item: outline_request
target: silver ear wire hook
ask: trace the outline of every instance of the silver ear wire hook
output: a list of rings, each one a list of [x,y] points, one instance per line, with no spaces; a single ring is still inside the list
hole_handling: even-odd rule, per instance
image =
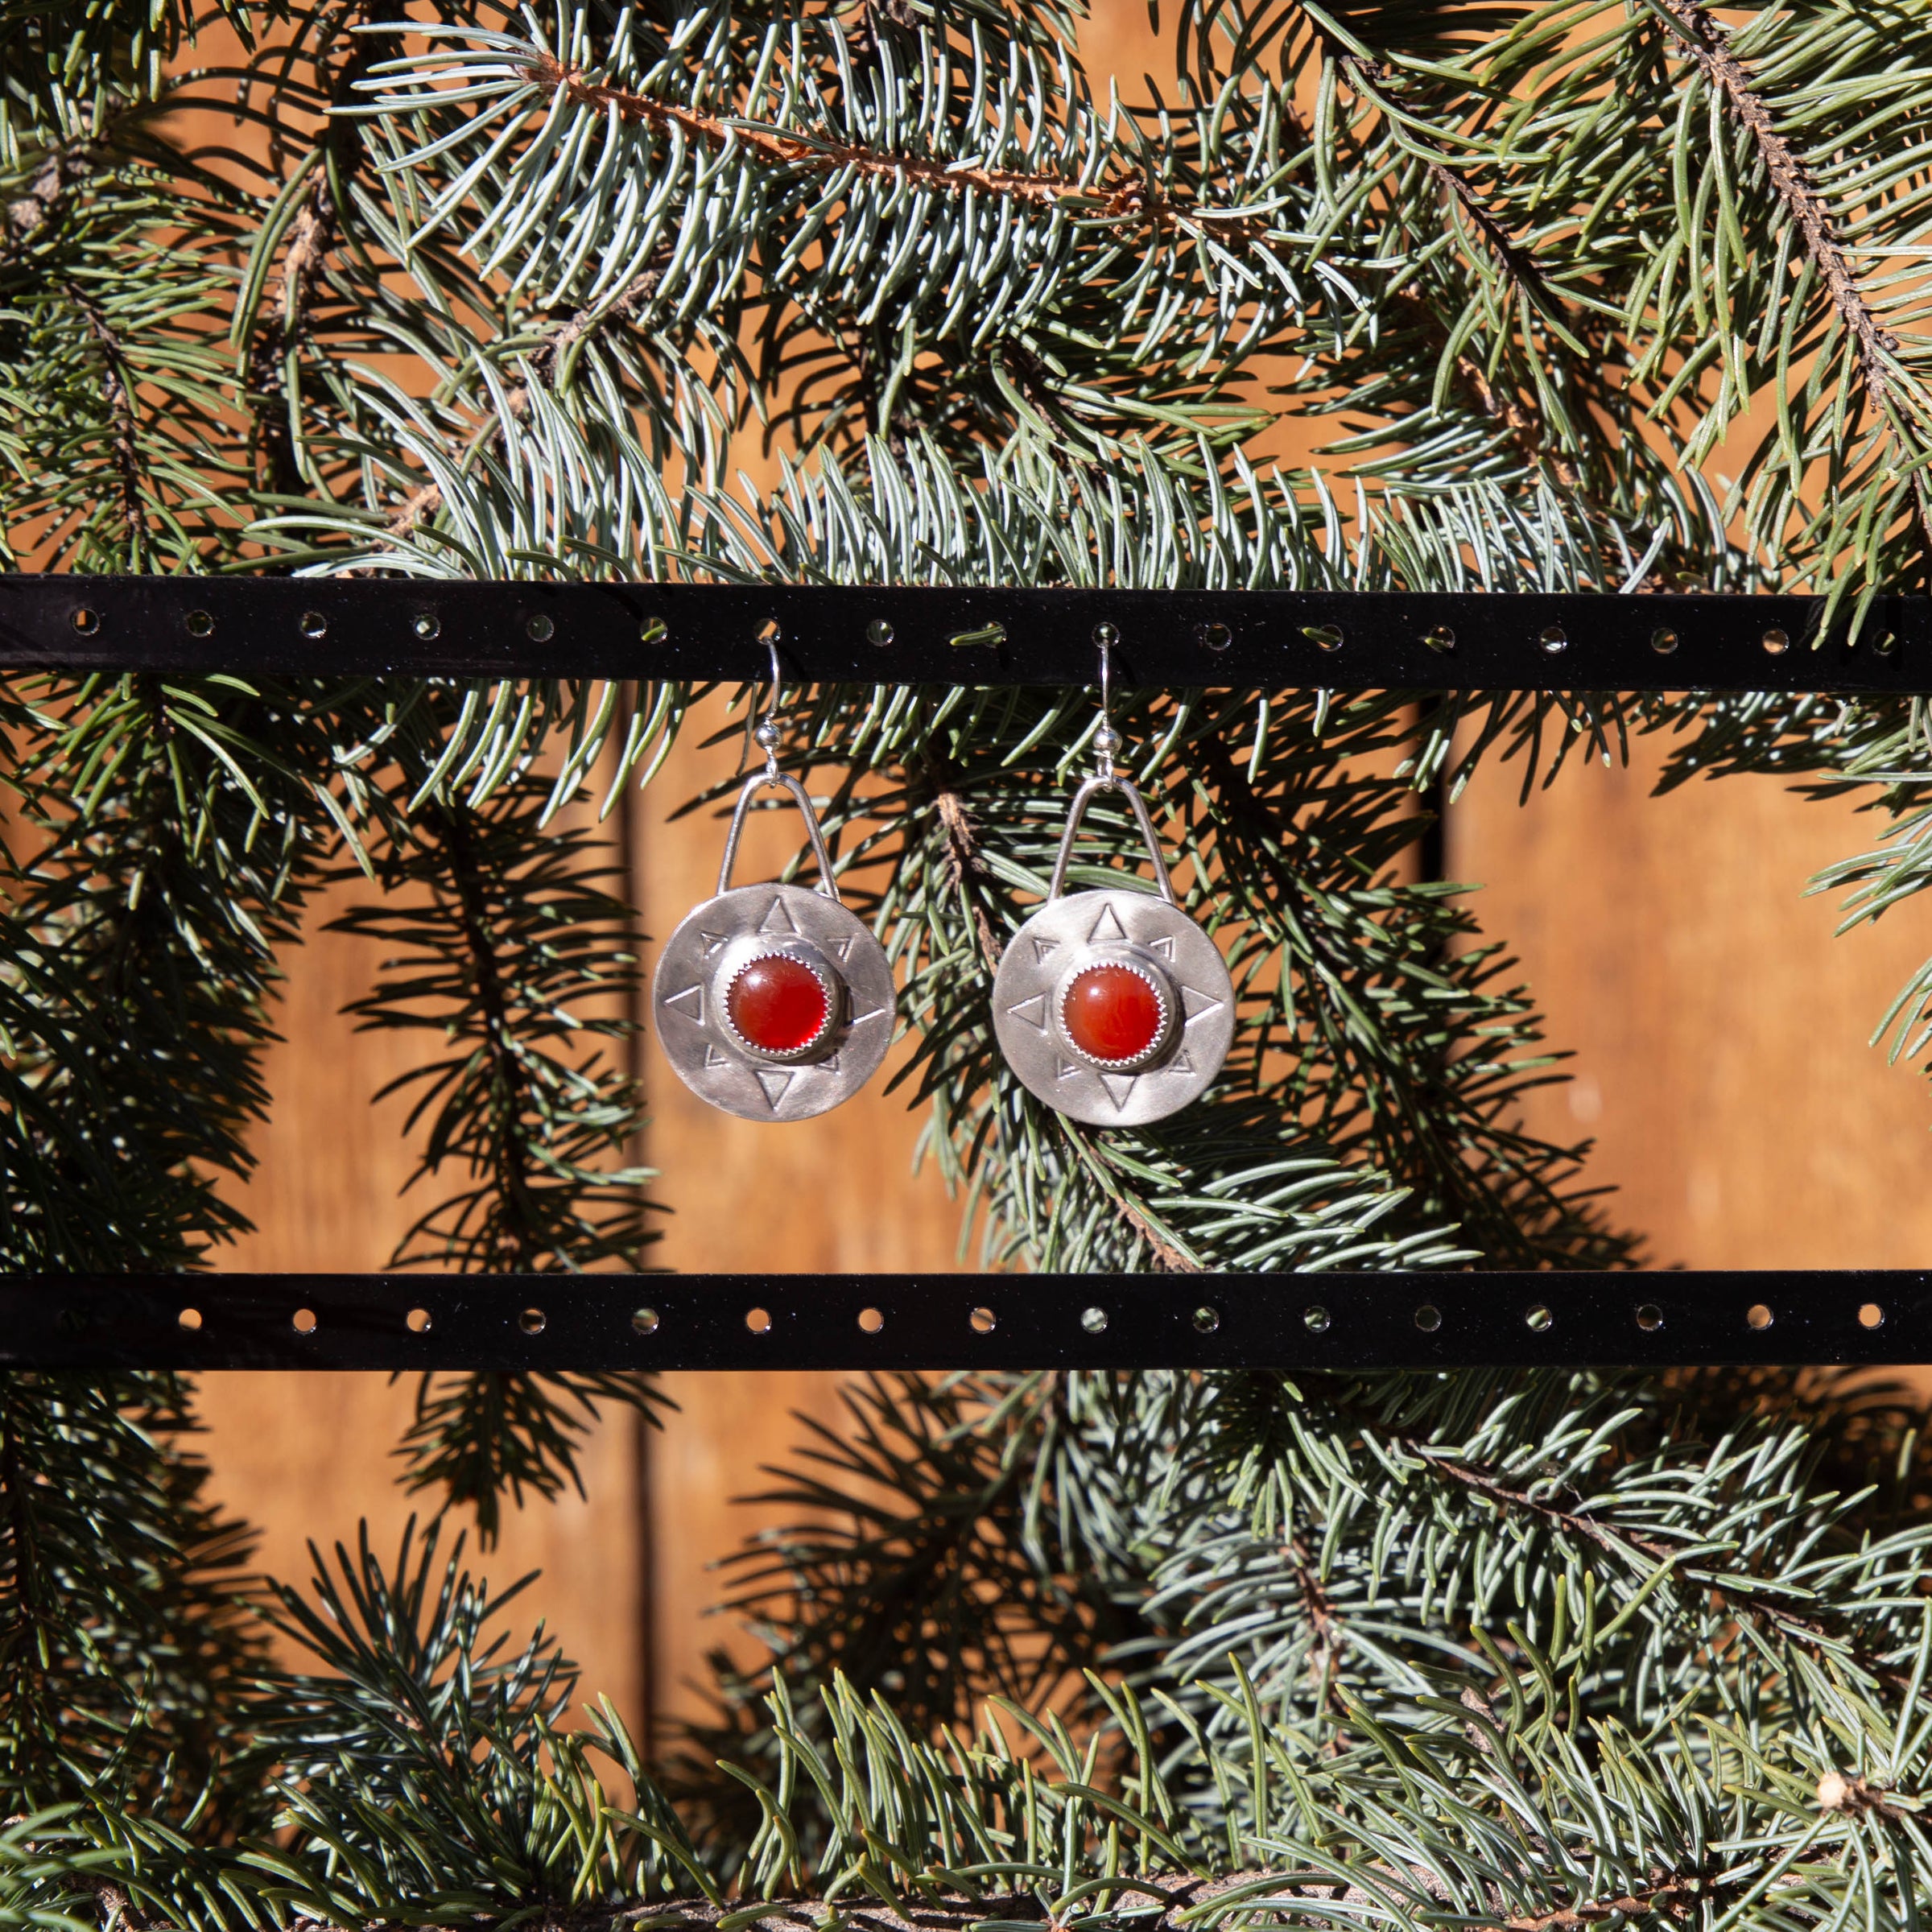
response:
[[[1079,786],[1069,808],[1044,900],[1006,943],[996,972],[992,1005],[994,1031],[1001,1053],[1021,1084],[1039,1100],[1067,1117],[1100,1126],[1134,1127],[1163,1119],[1199,1096],[1216,1077],[1233,1041],[1236,993],[1214,940],[1178,903],[1154,821],[1129,770],[1115,769],[1123,741],[1112,720],[1113,654],[1121,634],[1113,623],[1100,623],[1092,634],[1099,654],[1099,716],[1090,728],[1096,768]],[[1125,800],[1153,871],[1154,894],[1137,880],[1067,892],[1067,876],[1084,814],[1095,798],[1110,791]]]
[[[1064,896],[1067,873],[1082,819],[1094,795],[1112,789],[1127,799],[1151,861],[1159,897],[1170,906],[1177,903],[1156,830],[1149,810],[1132,779],[1116,772],[1113,757],[1122,741],[1111,723],[1111,650],[1119,635],[1113,624],[1104,623],[1096,627],[1094,636],[1100,654],[1100,720],[1093,738],[1096,771],[1080,785],[1071,805],[1051,879],[1047,897],[1049,903]]]
[[[749,807],[755,795],[769,787],[788,791],[800,809],[821,876],[820,890],[836,903],[841,903],[832,861],[807,792],[799,779],[780,770],[776,754],[782,737],[778,714],[781,694],[782,671],[774,637],[765,638],[770,668],[769,693],[763,708],[752,722],[755,705],[747,710],[747,742],[753,741],[765,751],[765,769],[752,774],[742,785],[727,835],[721,863],[717,890],[720,896],[729,890],[731,877]]]
[[[746,711],[746,748],[741,758],[741,773],[748,762],[749,746],[754,741],[765,753],[765,768],[758,782],[775,785],[782,782],[775,753],[782,736],[778,718],[782,673],[774,637],[765,638],[770,667],[769,691],[762,712],[753,720],[756,703]]]
[[[777,770],[774,766],[770,773],[754,773],[742,785],[726,837],[720,866],[717,892],[720,896],[731,890],[731,878],[749,808],[754,795],[770,786],[787,791],[799,806],[806,826],[811,851],[820,870],[821,885],[818,890],[836,903],[842,903],[831,857],[805,787],[795,777]]]
[[[716,894],[686,914],[659,952],[650,1000],[654,1026],[671,1067],[702,1100],[743,1119],[796,1121],[814,1117],[848,1098],[877,1070],[894,1037],[895,1007],[893,964],[875,934],[840,902],[833,858],[804,783],[780,765],[783,673],[776,624],[766,624],[758,639],[767,647],[769,691],[760,695],[756,677],[741,685],[745,729],[736,800],[724,845]],[[733,873],[752,806],[770,790],[783,791],[799,810],[820,877],[816,890],[783,878],[733,887]],[[762,768],[745,772],[753,741],[765,750]]]
[[[1096,628],[1095,638],[1100,654],[1100,722],[1094,737],[1098,777],[1109,784],[1114,781],[1113,756],[1121,742],[1111,723],[1111,648],[1117,635],[1112,624],[1103,624]]]
[[[1081,820],[1092,797],[1108,788],[1124,795],[1133,813],[1153,867],[1157,890],[1161,898],[1170,906],[1177,902],[1157,832],[1146,802],[1131,780],[1114,774],[1110,769],[1096,774],[1082,783],[1070,808],[1067,822],[1052,873],[1047,896],[1049,903],[1064,896],[1066,877]]]

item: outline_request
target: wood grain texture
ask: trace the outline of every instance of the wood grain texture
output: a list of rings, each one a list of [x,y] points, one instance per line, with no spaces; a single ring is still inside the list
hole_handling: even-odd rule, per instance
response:
[[[1833,902],[1802,895],[1815,869],[1862,844],[1871,827],[1844,806],[1810,803],[1769,779],[1732,779],[1653,799],[1657,748],[1640,743],[1632,770],[1577,769],[1520,807],[1512,769],[1488,769],[1451,815],[1447,844],[1451,876],[1483,881],[1477,914],[1517,954],[1575,1078],[1531,1100],[1531,1124],[1556,1139],[1596,1138],[1591,1174],[1618,1187],[1611,1211],[1646,1233],[1653,1263],[1717,1266],[1922,1265],[1932,1248],[1932,1094],[1865,1042],[1893,992],[1932,945],[1932,918],[1909,903],[1876,929],[1835,939]],[[801,1414],[839,1426],[839,1377],[779,1370],[764,1376],[667,1377],[680,1410],[643,1454],[629,1418],[607,1423],[586,1458],[588,1500],[513,1515],[489,1574],[546,1573],[530,1602],[629,1714],[698,1715],[705,1651],[733,1633],[708,1613],[720,1587],[713,1566],[772,1517],[737,1502],[802,1439]],[[954,1268],[957,1211],[933,1175],[910,1172],[916,1122],[879,1080],[839,1113],[789,1127],[740,1121],[705,1108],[669,1074],[649,1043],[643,1062],[653,1113],[647,1150],[672,1212],[656,1258],[686,1270]],[[411,1060],[406,1035],[354,1034],[339,1009],[366,986],[375,959],[362,943],[322,934],[294,960],[269,1073],[277,1103],[249,1202],[261,1230],[232,1256],[236,1267],[379,1267],[411,1212],[395,1193],[407,1168],[396,1102],[371,1110],[368,1096]],[[406,1421],[410,1391],[376,1377],[224,1376],[204,1378],[211,1452],[224,1499],[264,1526],[263,1567],[287,1577],[306,1576],[305,1538],[351,1538],[361,1516],[390,1547],[411,1505],[394,1483],[390,1451]],[[678,803],[733,767],[733,746],[703,747],[701,718],[634,811],[636,877],[648,930],[661,935],[713,887],[723,824],[708,813],[667,823]],[[767,877],[793,848],[795,823],[782,812],[754,820],[740,877]]]
[[[360,883],[333,890],[312,907],[306,944],[289,956],[275,1020],[283,1039],[266,1056],[272,1117],[252,1137],[259,1168],[242,1197],[257,1231],[217,1258],[229,1269],[359,1270],[382,1268],[422,1203],[398,1196],[411,1165],[402,1135],[407,1101],[371,1104],[376,1091],[424,1056],[422,1036],[357,1033],[341,1008],[369,988],[380,953],[374,943],[322,931],[329,917],[374,888]],[[200,1443],[219,1501],[258,1526],[258,1565],[266,1573],[305,1587],[312,1569],[307,1544],[355,1543],[358,1523],[366,1518],[375,1550],[393,1560],[408,1516],[433,1511],[433,1499],[409,1496],[396,1483],[393,1451],[411,1417],[414,1385],[373,1374],[214,1373],[200,1377],[200,1409],[208,1430]],[[607,1691],[630,1720],[642,1722],[646,1707],[641,1426],[628,1414],[608,1419],[582,1459],[586,1496],[509,1513],[500,1547],[486,1556],[469,1547],[471,1567],[501,1585],[538,1567],[544,1580],[517,1604],[510,1621],[522,1631],[544,1620],[559,1629],[568,1652],[584,1664],[586,1689]],[[261,121],[199,110],[167,117],[167,133],[219,172],[229,149],[261,158],[266,138]],[[246,52],[231,27],[204,19],[179,58],[184,67],[240,65]],[[406,357],[386,358],[391,375],[406,386],[422,379]]]
[[[221,1258],[233,1269],[379,1269],[423,1203],[398,1193],[411,1168],[401,1098],[371,1104],[378,1089],[421,1059],[423,1036],[397,1032],[358,1033],[341,1009],[369,989],[381,956],[374,943],[320,930],[329,915],[374,888],[357,883],[332,889],[309,922],[310,941],[291,956],[276,1020],[283,1039],[267,1056],[272,1116],[254,1139],[260,1166],[245,1199],[258,1230]],[[393,1558],[408,1516],[434,1513],[435,1496],[411,1496],[398,1484],[394,1451],[411,1418],[415,1378],[349,1373],[229,1373],[201,1377],[201,1408],[210,1430],[204,1446],[221,1501],[261,1527],[260,1567],[304,1587],[312,1568],[305,1545],[353,1544],[365,1517],[377,1550]],[[646,1707],[641,1423],[628,1413],[606,1417],[582,1457],[585,1496],[507,1512],[500,1547],[484,1556],[470,1546],[472,1566],[501,1585],[535,1569],[543,1579],[518,1605],[511,1620],[520,1631],[546,1620],[584,1667],[586,1692],[607,1692],[630,1722],[642,1723]]]
[[[707,1109],[670,1075],[649,1042],[645,1063],[653,1117],[646,1147],[674,1212],[658,1254],[678,1269],[942,1270],[958,1268],[958,1212],[933,1174],[910,1172],[919,1121],[886,1088],[901,1054],[851,1103],[816,1121],[781,1127],[737,1121]],[[696,1686],[704,1650],[733,1637],[730,1627],[706,1615],[719,1590],[712,1565],[774,1520],[770,1510],[729,1501],[760,1487],[759,1470],[783,1460],[803,1434],[799,1417],[840,1427],[839,1377],[779,1371],[755,1378],[683,1375],[667,1378],[683,1417],[650,1445],[654,1696],[665,1716],[695,1715],[703,1707]],[[737,745],[700,746],[706,731],[690,728],[634,819],[646,930],[663,937],[689,906],[714,891],[723,823],[696,816],[667,824],[666,813],[734,768]],[[1142,0],[1098,0],[1080,26],[1080,49],[1100,99],[1113,73],[1137,97],[1140,74],[1159,71],[1162,49]],[[747,840],[738,877],[764,877],[796,848],[796,824],[789,813],[761,817]],[[780,453],[745,436],[734,446],[732,470],[768,489],[781,481]],[[1310,432],[1297,423],[1282,446],[1306,448]]]
[[[1486,767],[1448,817],[1447,873],[1484,884],[1474,906],[1488,934],[1509,941],[1546,1013],[1551,1043],[1575,1051],[1570,1081],[1533,1098],[1530,1123],[1554,1139],[1596,1138],[1591,1174],[1618,1187],[1610,1211],[1646,1234],[1650,1265],[1725,1267],[1923,1266],[1932,1256],[1932,1097],[1922,1078],[1867,1043],[1896,991],[1932,949],[1932,906],[1909,901],[1876,926],[1835,939],[1835,898],[1803,895],[1814,872],[1866,846],[1877,825],[1843,802],[1810,803],[1769,777],[1732,777],[1652,797],[1662,749],[1655,740],[1637,743],[1630,769],[1578,768],[1520,808],[1514,767]]]
[[[1488,771],[1451,815],[1447,846],[1451,876],[1485,881],[1478,914],[1517,951],[1577,1078],[1532,1101],[1531,1123],[1555,1138],[1597,1137],[1594,1174],[1620,1187],[1612,1211],[1648,1232],[1653,1261],[1710,1265],[1922,1264],[1932,1252],[1932,1095],[1864,1043],[1895,988],[1932,946],[1932,917],[1909,904],[1876,931],[1835,942],[1831,905],[1800,896],[1811,871],[1860,844],[1865,830],[1846,809],[1808,805],[1767,780],[1734,780],[1652,800],[1653,750],[1641,746],[1633,772],[1577,771],[1520,811],[1510,771]],[[681,1412],[646,1446],[628,1418],[606,1424],[585,1459],[589,1501],[515,1514],[488,1571],[501,1579],[541,1564],[545,1579],[530,1600],[627,1714],[696,1715],[705,1649],[731,1633],[705,1614],[720,1587],[713,1565],[771,1517],[735,1502],[801,1439],[800,1414],[837,1426],[839,1378],[778,1370],[762,1376],[667,1377]],[[670,1208],[658,1261],[684,1269],[942,1269],[956,1266],[956,1211],[933,1175],[910,1173],[916,1122],[879,1079],[847,1108],[812,1123],[770,1127],[716,1115],[682,1088],[646,1042],[642,1062],[654,1115],[646,1148]],[[420,1050],[404,1035],[354,1035],[339,1008],[368,985],[374,949],[321,935],[293,961],[269,1077],[276,1103],[248,1202],[260,1232],[228,1257],[236,1268],[379,1267],[414,1210],[396,1196],[408,1166],[396,1102],[371,1111],[369,1097]],[[306,1575],[305,1538],[350,1537],[362,1515],[390,1546],[411,1505],[394,1484],[390,1451],[406,1421],[410,1392],[379,1377],[208,1376],[209,1451],[222,1496],[264,1526],[263,1565],[287,1577]],[[723,824],[708,815],[667,822],[677,804],[732,768],[735,746],[702,747],[700,719],[629,819],[631,865],[647,931],[661,936],[713,887]],[[1141,0],[1096,0],[1080,38],[1098,97],[1114,74],[1130,96],[1167,65]],[[795,821],[774,815],[755,825],[740,877],[756,878],[794,848]],[[1262,445],[1268,455],[1298,461],[1333,426],[1286,418]],[[769,485],[778,464],[749,437],[733,461]]]
[[[708,1613],[720,1588],[713,1566],[772,1518],[737,1501],[802,1439],[801,1414],[836,1424],[839,1377],[778,1369],[752,1377],[685,1374],[666,1378],[679,1410],[662,1432],[645,1432],[629,1415],[607,1418],[584,1458],[587,1497],[513,1513],[486,1571],[499,1580],[541,1569],[518,1627],[544,1616],[584,1666],[586,1690],[608,1691],[630,1719],[700,1711],[705,1651],[733,1633]],[[654,1115],[645,1154],[663,1173],[655,1192],[672,1208],[653,1261],[686,1270],[944,1269],[956,1267],[957,1210],[933,1173],[912,1173],[918,1121],[878,1077],[853,1103],[814,1122],[769,1126],[715,1113],[676,1081],[648,1042],[642,1063]],[[410,1169],[401,1099],[370,1104],[379,1088],[415,1063],[423,1040],[399,1032],[357,1033],[341,1009],[369,987],[380,960],[372,943],[320,931],[330,914],[373,888],[352,882],[315,908],[309,943],[291,958],[267,1071],[274,1112],[254,1142],[261,1165],[246,1198],[258,1231],[222,1258],[233,1269],[379,1269],[422,1202],[398,1195]],[[208,1452],[222,1499],[263,1527],[262,1567],[287,1579],[307,1579],[307,1540],[351,1542],[366,1517],[378,1549],[393,1550],[410,1511],[424,1507],[396,1486],[393,1447],[407,1423],[413,1385],[375,1376],[228,1375],[203,1378]],[[698,716],[658,778],[608,823],[613,837],[626,838],[647,930],[662,935],[714,888],[724,824],[708,812],[667,822],[683,801],[732,770],[736,747],[701,745],[722,708]],[[790,812],[756,815],[741,859],[740,879],[770,877],[795,848],[799,823]]]
[[[208,1451],[221,1501],[261,1528],[260,1568],[306,1591],[315,1566],[307,1546],[312,1539],[331,1563],[337,1541],[353,1550],[360,1523],[366,1521],[374,1550],[393,1565],[408,1517],[434,1515],[434,1497],[412,1496],[397,1483],[392,1449],[410,1421],[414,1379],[347,1373],[225,1373],[201,1377],[201,1407],[210,1428]],[[541,1622],[583,1667],[582,1702],[605,1693],[634,1728],[646,1721],[640,1423],[629,1413],[606,1417],[580,1458],[584,1492],[507,1512],[498,1546],[483,1552],[469,1538],[465,1564],[500,1590],[535,1570],[540,1581],[506,1612],[504,1627],[526,1633]],[[444,1525],[441,1548],[447,1554],[465,1519],[456,1512]]]
[[[671,1213],[655,1258],[682,1271],[948,1270],[957,1268],[958,1211],[933,1170],[912,1171],[919,1117],[908,1113],[906,1094],[885,1091],[904,1047],[852,1100],[811,1121],[779,1124],[740,1120],[711,1108],[683,1087],[650,1038],[643,1063],[652,1116],[646,1148]],[[722,1643],[747,1659],[757,1653],[709,1611],[720,1591],[713,1565],[774,1520],[772,1511],[733,1501],[762,1487],[762,1469],[784,1459],[804,1435],[800,1416],[839,1426],[840,1377],[780,1369],[749,1377],[683,1373],[664,1378],[681,1412],[649,1446],[654,1707],[666,1719],[700,1714],[704,1653]],[[737,744],[705,746],[702,740],[730,720],[718,698],[690,720],[664,770],[634,804],[639,902],[648,934],[661,941],[689,909],[715,892],[725,822],[709,811],[669,822],[679,804],[734,771]],[[771,877],[802,842],[798,814],[788,807],[753,814],[740,852],[736,883]]]

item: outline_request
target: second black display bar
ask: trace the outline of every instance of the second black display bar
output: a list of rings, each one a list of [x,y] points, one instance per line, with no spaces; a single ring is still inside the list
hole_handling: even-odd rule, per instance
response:
[[[1137,1275],[408,1275],[0,1276],[0,1367],[101,1371],[122,1368],[510,1370],[1197,1368],[1360,1369],[1464,1366],[1932,1362],[1932,1271],[1892,1270],[1566,1274],[1504,1273]]]

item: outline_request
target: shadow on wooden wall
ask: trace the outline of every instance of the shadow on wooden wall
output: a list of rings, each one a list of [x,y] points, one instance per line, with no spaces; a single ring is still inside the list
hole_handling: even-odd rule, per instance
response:
[[[1648,1233],[1653,1261],[1717,1265],[1915,1264],[1932,1255],[1932,1096],[1864,1043],[1895,989],[1932,947],[1932,918],[1914,902],[1872,934],[1835,942],[1830,903],[1799,897],[1811,871],[1860,845],[1868,826],[1845,807],[1808,805],[1768,779],[1737,779],[1651,801],[1653,748],[1640,745],[1633,771],[1575,773],[1519,811],[1509,770],[1487,771],[1451,819],[1450,874],[1487,882],[1475,906],[1488,931],[1517,949],[1576,1079],[1534,1102],[1532,1123],[1555,1138],[1597,1137],[1596,1176],[1621,1185],[1611,1210]],[[703,1614],[717,1591],[711,1567],[762,1519],[733,1502],[799,1439],[794,1410],[836,1424],[837,1379],[783,1370],[758,1377],[671,1377],[679,1411],[647,1445],[628,1417],[608,1422],[586,1456],[587,1501],[513,1516],[489,1573],[545,1572],[532,1604],[629,1716],[695,1714],[705,1649],[729,1633]],[[646,1046],[642,1063],[654,1115],[646,1148],[671,1215],[658,1258],[682,1269],[941,1269],[955,1265],[956,1213],[933,1175],[910,1173],[915,1124],[878,1081],[840,1113],[798,1126],[757,1125],[710,1113],[675,1083]],[[226,1259],[236,1268],[378,1268],[409,1216],[394,1197],[408,1167],[395,1103],[370,1114],[368,1097],[405,1063],[402,1037],[353,1034],[339,1009],[365,989],[374,963],[365,947],[321,935],[294,961],[269,1074],[277,1108],[250,1203],[261,1231]],[[306,1574],[303,1538],[350,1537],[365,1515],[391,1546],[411,1505],[392,1483],[390,1451],[407,1418],[411,1390],[378,1377],[209,1376],[204,1390],[220,1492],[265,1528],[264,1566],[287,1577]],[[665,823],[677,804],[731,770],[733,753],[691,731],[621,830],[647,931],[661,938],[713,886],[723,828],[707,815]],[[1102,0],[1084,35],[1095,74],[1158,72],[1141,0]],[[741,878],[791,848],[792,824],[779,818],[758,825]],[[769,481],[771,460],[748,450],[746,469]]]
[[[629,1414],[607,1418],[584,1457],[585,1496],[510,1513],[502,1544],[483,1567],[498,1582],[541,1569],[518,1627],[544,1616],[584,1666],[586,1693],[607,1692],[631,1722],[701,1715],[705,1653],[733,1633],[707,1613],[719,1591],[712,1567],[768,1518],[737,1503],[803,1436],[797,1414],[837,1423],[839,1377],[781,1368],[756,1376],[673,1374],[663,1381],[677,1408],[661,1430],[646,1430]],[[884,1089],[900,1055],[852,1103],[815,1121],[780,1125],[739,1121],[707,1108],[675,1080],[646,1037],[640,1059],[652,1113],[644,1156],[663,1175],[654,1192],[670,1207],[652,1261],[684,1271],[946,1270],[957,1266],[957,1211],[934,1173],[912,1174],[918,1120]],[[341,1009],[368,988],[378,960],[369,943],[320,930],[330,913],[374,890],[356,881],[315,910],[311,942],[291,959],[267,1073],[275,1104],[246,1203],[258,1230],[221,1258],[235,1269],[379,1269],[427,1199],[398,1196],[412,1162],[401,1132],[407,1103],[370,1098],[422,1051],[420,1035],[357,1032]],[[393,1451],[410,1418],[415,1383],[374,1375],[226,1374],[203,1377],[203,1405],[220,1494],[263,1529],[262,1567],[287,1580],[308,1578],[307,1540],[352,1542],[365,1517],[378,1550],[394,1550],[409,1513],[435,1507],[397,1487]],[[701,742],[726,714],[716,700],[694,716],[662,774],[606,825],[627,856],[646,933],[660,938],[715,887],[724,826],[710,812],[665,823],[683,803],[734,770],[735,746]],[[791,811],[754,815],[738,862],[741,882],[771,875],[795,848],[799,824]]]
[[[1842,801],[1810,802],[1773,778],[1753,775],[1696,782],[1660,799],[1649,795],[1662,763],[1662,741],[1638,741],[1629,769],[1575,768],[1519,808],[1516,766],[1486,767],[1448,818],[1447,874],[1484,885],[1472,902],[1488,933],[1507,940],[1546,1015],[1552,1043],[1575,1051],[1571,1081],[1534,1096],[1529,1121],[1551,1139],[1596,1139],[1593,1175],[1620,1188],[1610,1211],[1646,1234],[1649,1265],[1723,1267],[1924,1266],[1932,1253],[1932,1094],[1917,1072],[1867,1043],[1894,996],[1932,950],[1932,905],[1910,899],[1876,925],[1835,939],[1836,895],[1802,896],[1814,872],[1868,847],[1880,822]]]

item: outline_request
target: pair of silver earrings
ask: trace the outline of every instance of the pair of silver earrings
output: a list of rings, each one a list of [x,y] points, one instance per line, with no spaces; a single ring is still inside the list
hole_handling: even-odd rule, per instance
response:
[[[1178,905],[1150,815],[1137,786],[1113,767],[1119,741],[1111,724],[1111,639],[1102,635],[1096,770],[1075,794],[1045,901],[1014,935],[997,968],[993,995],[995,1038],[1015,1075],[1036,1096],[1068,1117],[1098,1125],[1137,1126],[1165,1118],[1197,1098],[1217,1075],[1232,1041],[1235,994],[1215,943]],[[807,791],[777,764],[778,666],[772,647],[772,697],[753,733],[766,761],[741,786],[726,839],[716,894],[687,914],[663,948],[653,981],[653,1021],[667,1059],[685,1084],[708,1103],[743,1118],[791,1121],[818,1116],[848,1098],[878,1069],[891,1040],[895,1009],[891,964],[875,935],[840,901],[830,857]],[[1158,894],[1113,887],[1066,892],[1066,877],[1080,824],[1092,798],[1111,789],[1126,799],[1152,861]],[[822,882],[816,890],[776,882],[733,888],[729,883],[746,814],[754,795],[768,787],[787,791],[803,814]]]

